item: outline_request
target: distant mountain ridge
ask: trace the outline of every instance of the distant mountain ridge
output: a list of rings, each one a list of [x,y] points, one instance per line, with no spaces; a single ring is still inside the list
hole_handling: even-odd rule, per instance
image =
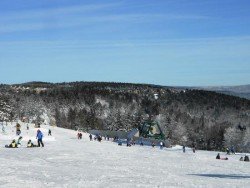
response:
[[[179,90],[186,89],[194,89],[201,90],[212,91],[224,94],[229,95],[235,96],[243,98],[250,99],[250,84],[234,86],[204,86],[196,87],[176,86],[166,86],[151,84],[135,83],[137,84],[129,83],[109,82],[73,82],[69,83],[65,82],[61,83],[54,83],[39,81],[31,81],[33,82],[28,82],[20,84],[0,84],[0,86],[14,86],[18,87],[18,86],[35,88],[40,87],[50,87],[56,85],[65,87],[66,85],[70,85],[73,83],[77,84],[90,85],[94,84],[111,85],[116,84],[125,86],[132,85],[138,87],[150,87],[154,88],[175,89]]]
[[[202,87],[198,87],[194,89],[205,89],[203,90],[213,91],[225,94],[236,96],[243,98],[250,99],[250,84],[246,85],[232,86],[216,86]]]

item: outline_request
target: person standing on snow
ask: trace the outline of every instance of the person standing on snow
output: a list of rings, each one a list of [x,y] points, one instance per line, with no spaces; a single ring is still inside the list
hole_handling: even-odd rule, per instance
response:
[[[160,149],[163,149],[163,142],[161,140],[160,145]]]
[[[92,134],[90,134],[89,137],[90,141],[92,141]]]
[[[20,136],[17,141],[17,147],[20,147],[21,145],[22,136]]]
[[[102,140],[102,139],[101,135],[99,135],[98,134],[97,139],[100,143]]]
[[[155,143],[153,142],[151,142],[151,146],[154,148],[155,147]]]
[[[21,134],[21,126],[18,122],[16,125],[16,134],[17,136]]]
[[[42,147],[44,147],[44,144],[42,140],[43,136],[43,134],[38,128],[37,132],[37,136],[36,137],[38,141],[38,146],[39,148],[41,143]]]
[[[244,160],[245,162],[249,162],[250,161],[248,156],[246,155],[245,154]]]
[[[186,149],[185,150],[185,146],[183,146],[183,153],[185,153]]]
[[[48,136],[52,136],[51,131],[51,129],[49,129],[48,132]]]
[[[216,159],[220,159],[220,153],[218,153],[216,157]]]
[[[196,146],[194,142],[193,145],[192,150],[194,154],[196,151]]]
[[[82,139],[82,133],[79,133],[80,139]]]

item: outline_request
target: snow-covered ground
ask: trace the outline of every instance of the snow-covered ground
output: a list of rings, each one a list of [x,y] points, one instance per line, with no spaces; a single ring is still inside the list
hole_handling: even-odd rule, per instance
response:
[[[45,136],[44,140],[45,148],[26,148],[27,139],[32,139],[35,143],[36,129],[31,124],[28,132],[24,123],[22,126],[22,136],[24,137],[21,147],[13,149],[3,147],[10,143],[13,138],[17,138],[15,134],[14,124],[8,124],[5,135],[0,130],[0,168],[1,172],[0,179],[0,187],[95,187],[242,187],[250,187],[250,162],[239,162],[240,155],[230,155],[228,161],[219,160],[215,160],[216,152],[200,151],[193,153],[189,150],[184,154],[179,146],[172,149],[165,149],[161,150],[157,147],[153,148],[146,146],[135,146],[129,147],[123,146],[119,146],[115,143],[107,141],[100,142],[92,141],[90,142],[87,134],[83,134],[83,139],[79,140],[75,137],[78,132],[55,127],[51,127],[52,131],[52,137],[47,136],[49,126],[42,125],[41,129]],[[221,152],[221,156],[226,155]]]

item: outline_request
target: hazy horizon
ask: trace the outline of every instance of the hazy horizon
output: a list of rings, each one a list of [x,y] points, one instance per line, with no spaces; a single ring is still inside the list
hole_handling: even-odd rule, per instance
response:
[[[93,82],[102,83],[100,82],[109,83],[118,83],[135,84],[149,85],[153,85],[167,87],[202,87],[206,88],[213,87],[231,87],[250,86],[250,84],[233,85],[202,85],[198,86],[186,85],[164,85],[158,84],[146,83],[142,83],[124,82],[108,81],[83,81],[75,80],[77,81],[73,81],[67,82],[68,81],[56,82],[39,81],[30,81],[19,83],[1,83],[0,81],[0,84],[9,85],[18,85],[30,83],[37,82],[53,84],[67,83],[78,82]]]

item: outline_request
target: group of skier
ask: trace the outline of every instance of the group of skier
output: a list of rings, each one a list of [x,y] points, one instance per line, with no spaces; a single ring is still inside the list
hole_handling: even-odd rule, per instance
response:
[[[221,157],[219,152],[216,157],[216,159],[223,160],[228,160],[228,158],[226,157]]]
[[[249,156],[245,155],[244,157],[242,156],[240,157],[240,161],[250,162],[249,161]],[[216,159],[223,160],[228,160],[228,157],[221,157],[219,152],[216,157]]]
[[[80,132],[77,133],[77,138],[80,139],[82,139],[82,133]]]
[[[227,155],[236,154],[235,151],[235,147],[233,146],[229,147],[231,148],[227,147],[226,149],[226,153]],[[245,155],[244,158],[242,155],[239,160],[242,161],[249,162],[249,156]],[[220,153],[218,153],[216,157],[216,159],[224,160],[228,160],[228,157],[220,157]]]
[[[5,145],[6,148],[17,148],[21,146],[20,140],[20,136],[17,141],[14,139],[12,141],[9,145]]]
[[[243,157],[244,156],[240,157],[240,161],[242,161],[249,162],[250,160],[249,161],[249,156],[246,155]]]
[[[98,134],[93,137],[93,135],[91,134],[89,134],[89,138],[91,142],[94,138],[95,142],[96,140],[100,142],[102,141],[102,136]],[[82,133],[80,132],[77,133],[77,138],[80,139],[82,139]],[[105,136],[105,141],[107,139]]]
[[[93,141],[93,138],[96,142],[96,140],[100,142],[102,141],[102,136],[98,134],[96,135],[89,134],[89,137],[90,141]],[[77,133],[77,138],[80,139],[82,139],[83,134],[80,132]],[[105,139],[106,141],[106,138]]]
[[[44,147],[43,138],[43,132],[42,134],[41,130],[38,129],[37,132],[36,137],[37,141],[37,145],[33,144],[31,140],[28,141],[27,146],[28,148],[33,147],[40,147],[40,146]],[[21,141],[23,137],[22,136],[18,136],[20,137],[17,140],[17,142],[14,138],[12,141],[9,145],[5,145],[6,148],[17,148],[21,146]],[[50,132],[49,135],[51,135],[51,130],[48,131]]]
[[[30,140],[28,141],[27,146],[28,148],[35,147],[44,147],[43,138],[43,134],[39,128],[37,131],[36,137],[37,141],[37,145],[36,145]],[[21,136],[20,135],[16,142],[14,138],[10,144],[5,146],[5,147],[10,148],[16,148],[21,146],[21,141],[23,137]],[[132,139],[127,138],[126,142],[127,146],[128,147],[135,144],[134,140]],[[226,148],[227,155],[228,154],[235,154],[234,146],[229,149],[230,148]],[[122,140],[117,137],[116,137],[112,140],[116,142],[117,142],[120,147],[122,144]],[[96,140],[100,142],[102,141],[102,139],[101,135],[98,134],[94,136],[94,140]],[[228,158],[226,157],[221,157],[219,152],[216,157],[216,159],[224,160],[228,160]],[[21,134],[20,126],[18,123],[16,127],[17,131],[16,129],[17,136]],[[245,157],[241,157],[240,160],[241,161],[249,162],[249,158],[246,154]],[[165,146],[164,142],[160,141],[159,143],[160,149],[163,149]],[[79,131],[77,135],[78,139],[82,139],[82,133],[80,132]],[[93,135],[91,134],[89,134],[89,138],[91,142],[93,139]],[[48,131],[48,136],[50,136],[52,135],[51,130],[50,128]],[[156,146],[155,142],[151,142],[151,146],[154,147]],[[186,147],[184,146],[182,148],[184,154],[186,151]],[[105,140],[108,140],[109,142],[109,136],[105,136]],[[142,140],[140,142],[141,147],[142,146],[145,145],[144,144]],[[192,150],[195,154],[195,146],[193,146]],[[29,130],[29,126],[27,124],[27,130]]]

